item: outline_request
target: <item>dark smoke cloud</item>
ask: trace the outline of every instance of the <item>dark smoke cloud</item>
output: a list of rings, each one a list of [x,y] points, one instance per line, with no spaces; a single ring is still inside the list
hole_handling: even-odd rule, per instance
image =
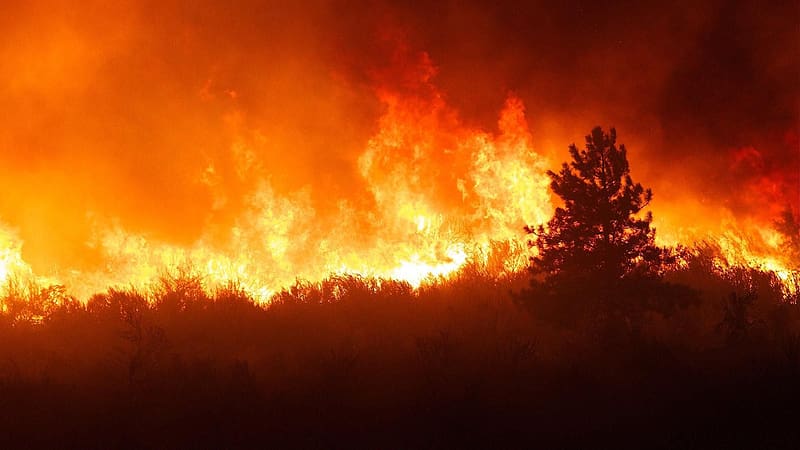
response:
[[[636,172],[668,197],[686,189],[737,209],[743,206],[742,192],[765,177],[774,178],[783,192],[770,199],[798,206],[800,191],[800,151],[797,144],[800,73],[800,6],[795,2],[668,2],[657,5],[646,2],[614,2],[613,6],[597,2],[567,1],[554,4],[539,3],[443,2],[425,12],[407,5],[398,7],[419,48],[426,48],[440,67],[439,82],[465,116],[488,125],[508,89],[520,93],[528,106],[529,120],[539,143],[556,150],[563,160],[567,142],[578,141],[594,124],[617,126],[621,140],[629,144]],[[761,153],[761,162],[748,170],[731,170],[732,155],[744,147],[755,147]]]

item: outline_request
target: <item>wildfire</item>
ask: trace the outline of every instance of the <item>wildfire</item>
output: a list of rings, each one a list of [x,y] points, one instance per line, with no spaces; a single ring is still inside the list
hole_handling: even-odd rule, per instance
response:
[[[199,274],[210,288],[234,281],[256,298],[267,302],[273,293],[299,279],[318,281],[331,274],[346,273],[403,280],[416,287],[427,279],[448,276],[473,259],[488,264],[497,243],[507,242],[511,250],[495,270],[512,272],[522,270],[526,263],[524,226],[547,222],[553,211],[546,170],[556,166],[535,149],[522,101],[511,93],[500,113],[495,132],[465,125],[432,81],[436,70],[427,54],[404,54],[417,77],[411,81],[413,90],[379,86],[374,90],[383,110],[374,133],[366,142],[355,164],[368,201],[360,203],[348,198],[330,198],[332,213],[322,214],[307,187],[288,193],[277,191],[268,176],[261,176],[247,195],[243,206],[228,229],[209,228],[191,245],[178,245],[129,231],[112,217],[96,220],[94,236],[86,245],[102,255],[103,268],[95,271],[56,270],[37,280],[63,284],[80,299],[111,286],[146,287],[165,272],[186,268]],[[772,230],[750,224],[727,223],[712,231],[707,227],[688,228],[667,220],[659,228],[659,244],[668,246],[705,240],[717,243],[720,250],[718,264],[721,270],[728,266],[746,266],[774,272],[791,289],[797,289],[797,261],[789,261],[780,252],[781,237]],[[33,277],[32,271],[21,256],[24,243],[8,230],[0,228],[0,284],[16,277]],[[238,176],[245,176],[259,160],[247,139],[235,139],[230,148]],[[211,163],[196,179],[213,191],[221,175]],[[224,193],[214,192],[214,208],[222,207],[227,200]],[[753,159],[753,151],[740,157]],[[255,131],[260,140],[270,139]]]
[[[775,230],[757,222],[748,222],[740,223],[728,214],[717,224],[706,224],[702,227],[682,227],[665,221],[657,234],[657,243],[662,246],[672,247],[678,245],[706,244],[712,246],[715,253],[714,262],[717,270],[724,273],[734,268],[743,267],[773,273],[781,283],[785,294],[796,294],[800,288],[800,262],[796,261],[782,249],[786,237],[782,236]]]

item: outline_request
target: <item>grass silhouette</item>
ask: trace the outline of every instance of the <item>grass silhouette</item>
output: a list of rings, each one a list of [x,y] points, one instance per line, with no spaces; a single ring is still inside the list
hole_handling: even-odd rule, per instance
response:
[[[453,276],[412,289],[409,283],[347,275],[334,275],[318,283],[300,281],[276,294],[268,305],[259,305],[234,283],[213,291],[205,290],[202,278],[186,272],[163,277],[151,290],[112,289],[94,296],[84,304],[69,297],[62,288],[11,282],[2,301],[0,324],[0,442],[3,447],[159,448],[334,447],[424,448],[456,447],[631,448],[789,447],[797,443],[796,410],[800,369],[800,305],[782,291],[773,274],[743,269],[721,274],[710,262],[711,255],[699,253],[666,274],[665,280],[692,290],[693,301],[671,311],[650,310],[638,317],[636,326],[616,329],[584,323],[562,324],[544,319],[517,301],[529,281],[526,273],[495,275],[484,266],[472,263]]]

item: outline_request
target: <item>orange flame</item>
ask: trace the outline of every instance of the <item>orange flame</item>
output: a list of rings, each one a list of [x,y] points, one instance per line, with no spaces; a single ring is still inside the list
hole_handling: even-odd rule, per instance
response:
[[[221,245],[207,233],[190,246],[178,246],[129,232],[113,221],[97,224],[95,237],[89,244],[102,253],[106,269],[93,273],[58,273],[59,280],[83,297],[112,285],[145,287],[165,271],[188,265],[205,277],[209,287],[236,280],[253,296],[266,301],[273,292],[299,279],[318,280],[333,273],[350,273],[403,280],[417,287],[428,277],[446,276],[462,267],[471,255],[488,254],[493,241],[525,241],[523,225],[546,221],[552,211],[546,175],[547,161],[534,152],[522,102],[512,94],[501,111],[497,133],[465,127],[426,76],[422,81],[428,96],[404,96],[387,89],[378,89],[378,96],[385,109],[374,137],[369,139],[357,163],[374,206],[364,210],[343,199],[337,201],[334,221],[324,220],[314,206],[307,188],[285,196],[277,194],[268,179],[262,179],[249,196],[246,207],[226,234]],[[20,244],[9,245],[5,273],[17,272],[26,266],[19,257]],[[242,168],[255,163],[246,143],[237,140],[232,149]],[[435,71],[424,53],[417,68],[425,75]],[[211,185],[216,174],[212,165],[200,178]]]
[[[510,242],[512,248],[525,251],[524,225],[545,223],[553,212],[546,170],[554,166],[535,150],[521,99],[509,94],[494,132],[467,126],[432,82],[436,69],[424,52],[411,65],[412,79],[399,88],[381,86],[375,92],[383,108],[376,130],[357,158],[358,175],[368,195],[363,204],[351,199],[331,199],[333,216],[322,214],[312,199],[309,187],[280,194],[269,178],[261,177],[246,197],[245,205],[227,230],[208,229],[191,245],[177,245],[127,230],[114,220],[95,217],[95,233],[88,245],[103,255],[104,268],[94,271],[54,271],[38,281],[63,283],[80,299],[114,285],[146,287],[164,272],[187,266],[202,275],[210,288],[235,280],[254,297],[266,302],[273,293],[298,279],[319,280],[333,273],[350,273],[403,280],[416,287],[431,277],[449,276],[471,259],[488,258],[495,242]],[[688,227],[656,212],[661,246],[712,239],[722,249],[719,265],[743,265],[775,272],[788,287],[797,280],[798,261],[788,261],[780,252],[781,239],[773,230],[760,228],[756,223],[739,223],[731,218],[715,227],[704,224]],[[0,284],[16,277],[34,277],[21,255],[22,243],[12,231],[0,228]],[[230,149],[237,177],[247,177],[260,162],[248,139],[235,139]],[[215,189],[221,175],[212,163],[196,178],[211,191],[215,210],[228,200]],[[758,161],[758,153],[751,149],[737,153],[736,164]],[[521,270],[528,260],[512,257],[502,266],[505,271]],[[241,127],[235,114],[225,119]],[[256,141],[269,139],[255,130]],[[233,99],[239,95],[231,89],[229,95]]]

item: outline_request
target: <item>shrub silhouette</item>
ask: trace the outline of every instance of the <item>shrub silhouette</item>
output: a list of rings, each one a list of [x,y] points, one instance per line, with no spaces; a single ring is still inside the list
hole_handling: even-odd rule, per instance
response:
[[[725,333],[726,337],[729,342],[737,343],[742,341],[748,337],[753,321],[749,315],[749,308],[756,300],[756,295],[752,292],[742,295],[733,292],[727,298],[723,306],[723,317],[718,327]]]
[[[91,298],[88,303],[56,308],[40,322],[0,320],[0,436],[5,447],[281,447],[330,447],[343,443],[355,447],[588,447],[625,440],[634,448],[655,442],[665,446],[714,447],[720,430],[739,429],[754,433],[736,435],[736,444],[758,446],[758,436],[769,435],[778,441],[790,438],[789,411],[764,404],[785,405],[796,391],[799,306],[781,301],[781,292],[763,272],[719,273],[699,255],[666,278],[701,291],[700,302],[671,315],[642,314],[638,338],[622,347],[599,346],[593,338],[520,311],[509,291],[519,283],[515,277],[496,277],[476,267],[413,291],[407,283],[338,274],[318,283],[301,282],[277,294],[270,305],[258,305],[234,283],[210,292],[195,278],[165,280],[147,292],[115,288]],[[718,300],[728,293],[751,291],[759,296],[742,311],[736,304],[727,312]],[[726,339],[728,332],[740,335],[744,326],[747,338],[735,343]],[[616,433],[619,417],[629,425],[624,436]]]

